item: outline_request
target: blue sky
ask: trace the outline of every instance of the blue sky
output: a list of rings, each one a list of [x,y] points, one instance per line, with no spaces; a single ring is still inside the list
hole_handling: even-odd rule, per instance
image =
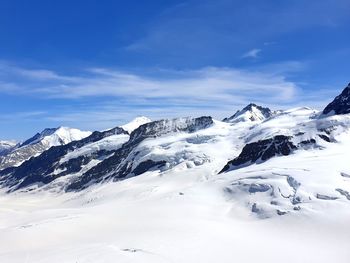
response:
[[[344,88],[350,80],[349,72],[350,50],[350,2],[346,0],[236,1],[232,0],[198,1],[139,1],[77,0],[73,1],[1,0],[0,8],[0,138],[21,140],[47,127],[66,126],[89,130],[103,129],[116,126],[140,115],[144,115],[154,119],[169,117],[210,114],[217,119],[231,115],[239,108],[251,102],[269,106],[275,109],[308,106],[320,109]]]

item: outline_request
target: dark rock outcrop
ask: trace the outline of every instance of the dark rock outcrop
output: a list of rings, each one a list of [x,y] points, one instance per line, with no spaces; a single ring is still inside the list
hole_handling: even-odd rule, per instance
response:
[[[331,142],[331,139],[327,136],[323,134],[318,134],[318,136],[322,139],[327,142]]]
[[[73,151],[86,145],[100,140],[111,135],[122,134],[127,134],[127,132],[119,127],[117,127],[110,130],[102,132],[95,131],[89,136],[81,140],[72,142],[68,144],[59,146],[55,146],[45,151],[40,155],[36,157],[33,157],[19,166],[5,169],[0,172],[0,184],[7,187],[12,188],[12,190],[23,188],[35,183],[40,184],[46,184],[51,182],[57,178],[68,174],[80,171],[81,167],[89,162],[93,158],[97,158],[109,154],[104,150],[94,153],[96,156],[81,156],[71,159],[63,164],[59,164],[59,160],[68,153]],[[63,171],[55,174],[52,173],[58,169]]]
[[[228,162],[220,172],[221,173],[225,172],[231,169],[248,165],[252,163],[256,163],[263,162],[275,156],[280,155],[288,155],[297,148],[291,141],[290,143],[290,137],[282,135],[278,135],[270,139],[262,140],[245,145],[242,151],[238,157]]]
[[[338,115],[342,114],[346,114],[350,113],[350,82],[347,87],[343,90],[341,94],[336,97],[331,103],[329,103],[323,111],[323,114],[329,114],[333,113]]]
[[[133,174],[135,175],[139,175],[153,169],[158,169],[165,165],[166,163],[166,161],[158,161],[149,160],[142,162],[133,170]]]
[[[346,197],[348,201],[349,200],[350,202],[350,193],[348,191],[338,188],[335,190],[337,191],[342,195]]]
[[[317,199],[326,200],[335,200],[339,198],[337,197],[335,197],[321,194],[317,193],[316,196]]]

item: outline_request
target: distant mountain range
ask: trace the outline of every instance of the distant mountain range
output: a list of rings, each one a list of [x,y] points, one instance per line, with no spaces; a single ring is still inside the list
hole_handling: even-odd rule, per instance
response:
[[[90,135],[91,132],[82,131],[75,129],[64,127],[57,128],[48,128],[28,139],[22,143],[7,143],[4,141],[0,141],[0,145],[5,145],[3,151],[0,150],[0,170],[5,168],[14,166],[18,166],[25,161],[31,158],[40,154],[48,149],[53,146],[64,145],[73,141],[80,140]]]
[[[221,187],[223,194],[238,201],[253,213],[260,217],[267,217],[289,213],[297,213],[311,209],[322,209],[322,202],[336,202],[346,206],[350,206],[350,169],[347,164],[350,142],[350,83],[339,95],[320,112],[306,107],[277,111],[254,104],[250,104],[221,121],[213,119],[209,116],[168,119],[152,121],[145,117],[138,118],[130,123],[104,131],[87,132],[63,127],[52,129],[46,129],[22,143],[0,141],[0,186],[8,192],[48,190],[60,193],[83,190],[92,186],[152,173],[159,175],[170,173],[181,173],[185,170],[192,170],[199,174],[207,174],[212,184]]]

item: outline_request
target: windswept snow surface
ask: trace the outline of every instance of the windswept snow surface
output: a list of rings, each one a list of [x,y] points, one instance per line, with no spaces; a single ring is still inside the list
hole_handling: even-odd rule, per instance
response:
[[[216,121],[209,127],[191,132],[169,132],[143,140],[130,154],[134,167],[147,160],[166,161],[167,166],[120,181],[94,185],[82,191],[65,193],[53,183],[29,192],[25,190],[0,195],[0,262],[66,262],[70,263],[107,262],[247,262],[328,263],[333,262],[348,263],[350,256],[350,169],[348,163],[350,144],[350,115],[320,117],[320,113],[308,108],[298,108],[279,113],[260,121],[246,121],[231,123]],[[298,147],[289,156],[276,156],[263,162],[252,163],[240,169],[233,167],[227,172],[218,174],[225,164],[239,155],[244,145],[276,136],[277,135],[290,136],[292,143]],[[107,140],[117,139],[114,143],[116,148],[128,137],[123,135],[118,137],[107,137],[105,143],[95,143],[68,154],[64,158],[72,158],[74,154],[85,154],[110,145]]]
[[[65,262],[69,263],[148,262],[262,262],[313,263],[332,262],[347,263],[350,256],[349,210],[329,207],[326,213],[311,214],[300,216],[276,217],[266,220],[260,220],[247,214],[236,201],[228,201],[219,187],[206,179],[206,175],[195,169],[189,171],[180,166],[176,172],[166,173],[161,177],[154,172],[120,182],[92,188],[82,193],[67,194],[58,196],[46,193],[24,194],[12,194],[0,197],[0,262],[12,263],[27,263]]]

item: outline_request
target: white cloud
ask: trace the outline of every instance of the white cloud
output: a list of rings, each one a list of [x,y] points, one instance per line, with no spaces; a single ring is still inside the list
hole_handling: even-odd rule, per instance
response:
[[[34,69],[12,68],[12,80],[7,79],[6,88],[2,89],[0,83],[0,93],[11,93],[11,86],[16,90],[12,93],[44,99],[60,99],[65,101],[65,108],[58,104],[56,109],[41,116],[40,119],[61,125],[77,126],[86,129],[103,129],[121,124],[139,115],[145,115],[154,119],[193,115],[211,115],[217,118],[225,117],[232,114],[236,110],[252,102],[276,108],[285,108],[296,103],[300,97],[300,88],[294,83],[287,80],[282,73],[278,71],[257,69],[253,71],[248,71],[230,68],[207,67],[195,70],[156,70],[142,74],[103,68],[92,68],[85,70],[78,76],[64,75],[45,69]]]
[[[261,52],[261,49],[254,49],[250,50],[242,55],[242,58],[257,58],[259,53]]]
[[[46,82],[46,76],[37,75],[38,70],[34,70],[36,78],[33,80],[28,79],[28,82],[22,86],[22,93],[43,94],[49,98],[63,98],[68,99],[88,97],[108,96],[122,98],[129,100],[153,100],[157,99],[170,100],[174,102],[186,99],[186,102],[195,104],[207,102],[214,103],[229,103],[259,98],[259,100],[265,99],[269,101],[292,101],[296,93],[297,88],[295,84],[287,80],[281,75],[270,73],[251,72],[229,68],[220,68],[208,67],[196,70],[180,71],[171,71],[165,76],[158,77],[157,73],[161,76],[161,72],[153,72],[153,76],[147,76],[138,74],[107,69],[89,69],[90,74],[83,77],[60,76],[52,71],[52,76],[56,76],[55,81]],[[29,74],[31,78],[34,74]]]
[[[294,99],[297,89],[295,84],[285,79],[283,75],[272,72],[251,72],[230,68],[223,68],[207,67],[198,70],[176,71],[154,71],[152,76],[101,68],[88,69],[84,77],[79,77],[60,75],[55,72],[47,70],[32,70],[16,68],[13,73],[21,77],[20,81],[15,78],[1,85],[0,92],[9,92],[14,88],[19,93],[39,96],[44,95],[48,98],[55,98],[74,99],[78,98],[106,96],[122,98],[129,100],[150,100],[161,99],[174,102],[183,101],[193,104],[201,104],[205,102],[216,103],[231,103],[257,99],[261,100],[265,99],[270,102],[277,101],[290,101]]]

